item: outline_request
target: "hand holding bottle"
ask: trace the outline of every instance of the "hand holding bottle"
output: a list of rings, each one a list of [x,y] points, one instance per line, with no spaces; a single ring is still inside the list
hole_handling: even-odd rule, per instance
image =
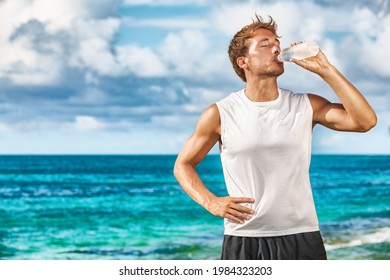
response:
[[[312,41],[307,41],[305,42],[296,42],[290,45],[291,47],[283,49],[279,55],[279,60],[293,62],[298,65],[304,68],[321,76],[326,75],[331,70],[332,66],[318,46],[316,42]]]
[[[325,75],[329,74],[333,67],[329,62],[325,55],[324,54],[320,49],[318,53],[318,54],[314,56],[306,58],[301,60],[293,58],[290,61],[300,66],[305,69],[317,74],[322,77],[324,78]]]

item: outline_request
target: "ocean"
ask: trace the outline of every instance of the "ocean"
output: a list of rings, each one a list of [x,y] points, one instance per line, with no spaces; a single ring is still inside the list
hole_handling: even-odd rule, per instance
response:
[[[223,235],[223,220],[210,214],[187,196],[175,180],[172,171],[176,156],[170,155],[150,155],[40,156],[0,156],[0,259],[37,260],[97,259],[112,260],[156,260],[219,259]],[[311,182],[322,234],[329,259],[390,259],[390,156],[326,155],[312,155]],[[197,169],[204,183],[217,195],[227,195],[219,155],[208,155]]]

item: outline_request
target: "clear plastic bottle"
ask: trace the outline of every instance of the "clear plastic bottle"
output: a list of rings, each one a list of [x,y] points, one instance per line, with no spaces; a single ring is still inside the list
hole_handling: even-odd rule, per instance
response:
[[[283,49],[277,58],[281,61],[288,62],[293,58],[300,60],[317,55],[319,51],[319,47],[316,42],[312,41],[306,41],[290,47]]]

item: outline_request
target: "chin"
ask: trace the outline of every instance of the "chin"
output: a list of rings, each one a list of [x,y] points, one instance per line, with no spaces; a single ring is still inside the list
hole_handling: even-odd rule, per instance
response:
[[[278,77],[279,76],[283,74],[284,72],[284,68],[281,68],[281,69],[273,71],[270,76]]]

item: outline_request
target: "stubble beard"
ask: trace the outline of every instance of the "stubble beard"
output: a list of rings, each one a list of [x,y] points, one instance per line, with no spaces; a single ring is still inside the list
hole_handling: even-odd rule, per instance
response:
[[[266,71],[262,71],[261,73],[259,70],[258,76],[263,77],[272,78],[276,78],[280,76],[284,73],[284,67],[281,67],[277,69],[270,69]]]
[[[267,67],[266,69],[258,69],[256,72],[256,76],[268,78],[272,78],[272,77],[276,78],[283,74],[284,72],[284,65],[282,64],[279,64],[275,65],[271,65],[271,67]],[[254,68],[251,64],[250,67],[250,68]]]
[[[277,69],[272,70],[265,72],[267,73],[269,77],[278,77],[284,73],[284,67],[280,67]]]

